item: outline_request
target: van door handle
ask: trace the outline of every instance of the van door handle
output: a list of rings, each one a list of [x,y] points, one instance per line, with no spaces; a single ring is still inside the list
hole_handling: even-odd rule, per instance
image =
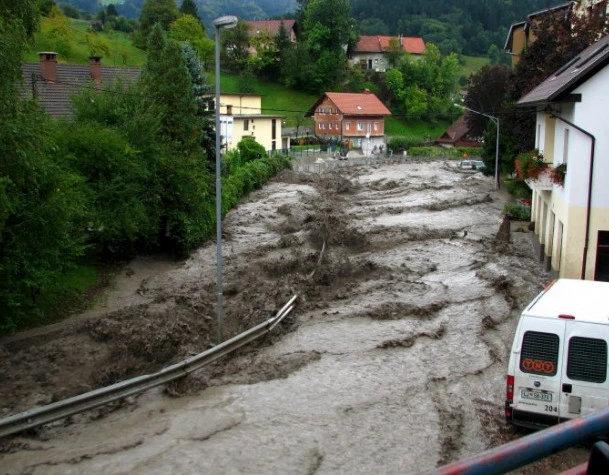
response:
[[[565,393],[571,393],[572,391],[572,384],[568,384],[564,383],[563,385],[562,383],[562,391]]]

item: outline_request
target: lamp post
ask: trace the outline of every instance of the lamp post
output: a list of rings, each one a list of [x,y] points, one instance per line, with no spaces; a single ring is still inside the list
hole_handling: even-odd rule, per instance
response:
[[[221,204],[221,156],[220,152],[221,148],[220,113],[220,33],[221,29],[236,27],[238,20],[236,16],[223,16],[214,20],[213,24],[215,28],[215,95],[215,155],[216,197],[216,238],[217,276],[216,280],[217,286],[217,329],[218,343],[222,342],[223,306],[222,273],[222,235],[221,231],[222,227]]]
[[[500,129],[500,121],[498,117],[492,116],[488,114],[471,109],[460,104],[454,103],[455,106],[468,111],[485,117],[491,120],[496,126],[496,142],[495,165],[495,186],[497,190],[500,188],[499,173],[499,151]]]

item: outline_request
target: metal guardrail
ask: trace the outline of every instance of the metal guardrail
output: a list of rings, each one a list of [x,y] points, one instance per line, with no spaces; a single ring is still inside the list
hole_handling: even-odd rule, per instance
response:
[[[497,475],[506,473],[598,436],[609,434],[609,407],[599,411],[567,421],[547,429],[536,432],[469,458],[446,465],[428,473],[428,475]],[[572,475],[586,473],[584,465],[579,465],[565,473]],[[595,471],[592,473],[609,473],[609,468],[605,464],[602,471]]]
[[[248,330],[216,346],[176,364],[167,367],[154,374],[144,375],[101,388],[67,399],[19,413],[0,420],[0,437],[4,437],[88,410],[144,391],[182,377],[191,373],[269,332],[290,313],[298,295],[294,295],[278,312],[275,316]]]

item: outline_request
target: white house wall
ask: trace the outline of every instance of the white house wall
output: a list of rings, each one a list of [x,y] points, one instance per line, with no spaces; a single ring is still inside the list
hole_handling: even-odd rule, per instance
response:
[[[581,278],[582,260],[584,254],[590,169],[591,138],[560,119],[553,120],[545,111],[537,114],[536,135],[536,144],[547,160],[551,158],[554,165],[562,164],[566,151],[567,171],[564,187],[554,185],[552,191],[533,190],[533,218],[536,222],[536,235],[543,246],[546,260],[563,278]],[[596,261],[597,235],[599,230],[609,230],[609,122],[606,117],[609,110],[609,96],[605,92],[609,79],[609,67],[606,67],[575,90],[572,94],[581,94],[581,102],[552,106],[559,116],[592,134],[596,137],[593,186],[590,216],[590,227],[585,279],[593,279]],[[565,151],[565,136],[568,132],[567,146]]]

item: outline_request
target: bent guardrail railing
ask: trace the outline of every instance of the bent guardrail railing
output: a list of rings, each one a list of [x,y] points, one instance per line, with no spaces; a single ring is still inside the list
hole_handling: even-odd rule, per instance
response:
[[[278,312],[275,316],[248,330],[216,346],[176,364],[167,367],[155,373],[134,378],[88,392],[77,396],[0,419],[0,437],[4,437],[88,410],[144,391],[182,377],[191,373],[269,332],[290,313],[298,295],[294,295]]]
[[[494,475],[503,474],[541,459],[598,436],[609,434],[609,407],[597,412],[570,420],[549,428],[528,435],[503,445],[494,448],[472,457],[449,464],[426,473],[430,475]],[[566,472],[572,475],[586,472],[586,463]],[[608,470],[594,473],[609,473]]]

